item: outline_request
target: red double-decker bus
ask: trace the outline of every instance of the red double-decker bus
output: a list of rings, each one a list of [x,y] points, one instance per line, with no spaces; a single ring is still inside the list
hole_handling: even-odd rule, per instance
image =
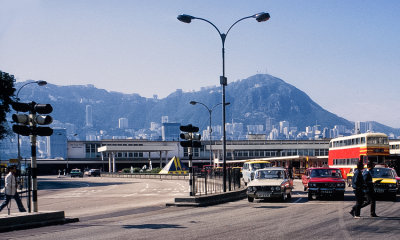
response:
[[[342,172],[342,176],[346,179],[347,174],[351,169],[356,167],[358,161],[362,159],[365,165],[368,161],[372,161],[376,164],[384,164],[385,160],[385,157],[389,155],[389,144],[388,135],[381,133],[366,133],[364,134],[359,134],[350,136],[335,138],[330,141],[329,148],[329,152],[328,165],[331,167],[340,168]]]

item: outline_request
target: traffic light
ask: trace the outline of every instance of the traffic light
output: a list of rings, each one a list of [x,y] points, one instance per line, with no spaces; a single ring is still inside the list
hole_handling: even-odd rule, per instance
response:
[[[53,131],[50,127],[42,127],[36,125],[46,125],[51,124],[53,120],[51,116],[47,115],[36,115],[37,113],[42,114],[47,114],[51,113],[53,109],[50,104],[37,104],[34,102],[28,103],[12,102],[12,108],[18,112],[29,112],[29,115],[25,114],[13,114],[12,117],[13,121],[17,124],[12,127],[14,132],[20,135],[27,136],[31,135],[48,136],[52,135]]]
[[[182,133],[180,134],[180,138],[185,140],[187,141],[181,141],[180,144],[183,147],[194,147],[198,148],[201,147],[201,141],[200,143],[201,135],[197,133],[195,133],[199,131],[199,128],[190,124],[185,126],[180,126],[180,130],[185,133]]]

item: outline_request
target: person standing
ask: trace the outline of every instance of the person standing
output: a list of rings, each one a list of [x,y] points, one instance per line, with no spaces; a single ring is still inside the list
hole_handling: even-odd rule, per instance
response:
[[[350,212],[351,215],[355,218],[360,218],[360,211],[364,201],[364,193],[363,189],[364,185],[364,181],[362,173],[364,166],[361,160],[357,165],[357,169],[354,172],[352,184],[353,190],[355,194],[356,199],[356,203],[352,208]]]
[[[367,170],[363,171],[363,177],[365,186],[364,189],[365,195],[366,193],[367,200],[362,206],[362,208],[366,206],[371,205],[370,213],[371,217],[378,217],[375,212],[376,208],[376,195],[375,197],[373,178],[371,173],[375,166],[376,165],[372,162],[368,162],[367,166]]]
[[[16,169],[16,167],[15,166],[11,166],[7,168],[9,172],[8,174],[5,178],[5,194],[6,198],[4,202],[0,205],[0,212],[2,211],[4,207],[6,207],[9,202],[10,202],[11,198],[14,198],[16,202],[20,212],[26,212],[26,210],[23,205],[17,191]]]

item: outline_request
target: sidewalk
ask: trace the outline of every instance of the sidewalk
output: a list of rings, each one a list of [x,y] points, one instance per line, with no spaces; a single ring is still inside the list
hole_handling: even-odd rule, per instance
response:
[[[24,229],[53,225],[69,223],[74,222],[78,222],[79,220],[78,218],[74,218],[70,219],[65,217],[64,211],[59,211],[55,212],[43,212],[25,213],[27,212],[21,213],[12,213],[9,215],[6,213],[0,213],[0,232],[5,232]]]

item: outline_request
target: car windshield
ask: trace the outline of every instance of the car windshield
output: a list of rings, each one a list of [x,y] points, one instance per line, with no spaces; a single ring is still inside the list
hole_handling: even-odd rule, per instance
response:
[[[340,170],[336,169],[312,169],[311,172],[310,176],[313,177],[328,177],[341,178],[342,176]]]
[[[269,163],[253,163],[252,165],[251,163],[252,169],[253,170],[261,169],[269,167]]]
[[[283,179],[284,177],[284,172],[281,170],[264,170],[260,171],[257,171],[255,178],[256,179]]]
[[[394,178],[394,173],[393,175],[392,169],[388,168],[373,168],[371,172],[373,178]]]

